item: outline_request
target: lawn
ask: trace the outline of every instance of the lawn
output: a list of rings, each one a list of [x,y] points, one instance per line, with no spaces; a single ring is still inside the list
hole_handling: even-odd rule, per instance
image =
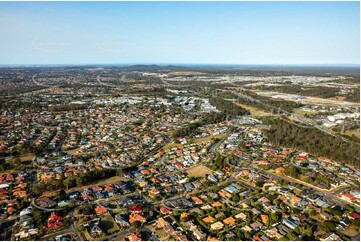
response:
[[[112,234],[120,230],[118,226],[115,222],[111,215],[106,215],[101,218],[100,227],[108,234]]]
[[[188,173],[190,177],[203,177],[207,174],[211,174],[212,172],[209,168],[203,165],[198,165],[196,166],[191,168],[187,170],[187,174]]]

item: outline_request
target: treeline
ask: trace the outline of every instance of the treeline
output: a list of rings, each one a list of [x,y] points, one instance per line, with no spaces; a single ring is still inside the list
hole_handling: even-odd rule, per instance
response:
[[[360,102],[360,89],[358,88],[352,89],[353,91],[353,92],[346,95],[345,101],[355,102],[359,103],[357,102]]]
[[[328,87],[323,87],[319,86],[315,87],[310,87],[306,88],[299,85],[285,85],[283,86],[262,86],[260,87],[264,90],[273,91],[278,91],[278,92],[294,94],[300,95],[317,97],[324,98],[329,98],[334,97],[338,95],[339,90],[338,88]]]
[[[236,105],[232,102],[219,97],[213,97],[209,99],[210,104],[214,106],[220,111],[227,115],[236,116],[249,115],[250,113],[249,111],[241,107]]]
[[[264,122],[270,124],[271,128],[265,132],[265,134],[270,142],[276,145],[285,147],[296,148],[320,156],[327,157],[339,162],[343,162],[360,168],[360,148],[358,144],[345,142],[341,139],[327,134],[315,128],[302,128],[283,120],[271,118],[264,118]]]
[[[284,100],[278,100],[263,96],[255,94],[251,92],[247,92],[244,94],[251,97],[260,101],[261,102],[253,101],[252,101],[246,98],[240,97],[238,99],[239,102],[244,104],[247,105],[255,107],[262,110],[269,111],[273,113],[277,113],[279,111],[278,108],[279,108],[288,112],[293,112],[293,110],[302,106],[303,105],[292,101]],[[267,104],[270,105],[274,107],[273,109],[268,106],[263,104]]]
[[[189,135],[193,133],[198,128],[205,125],[210,124],[218,123],[223,121],[227,119],[227,117],[232,117],[245,115],[249,115],[250,113],[249,111],[243,108],[236,105],[231,102],[221,98],[214,97],[209,99],[211,104],[217,108],[220,112],[216,112],[206,113],[201,116],[198,122],[188,124],[188,125],[177,130],[173,132],[172,137],[175,138],[184,137]]]
[[[39,183],[34,186],[33,187],[33,192],[40,195],[45,191],[54,191],[60,189],[68,189],[74,187],[78,187],[91,184],[92,183],[100,180],[107,179],[118,174],[116,170],[93,170],[88,172],[87,172],[79,176],[73,176],[71,175],[63,179],[54,179],[49,182],[45,184],[43,183]]]
[[[85,109],[88,107],[88,104],[57,104],[59,105],[55,105],[49,106],[49,111],[55,112],[68,111],[74,110]]]
[[[11,96],[13,97],[6,97],[0,98],[0,110],[4,111],[7,110],[12,112],[17,111],[21,109],[35,111],[33,112],[42,110],[44,106],[43,105],[36,102],[28,102],[22,101],[15,96]]]
[[[174,131],[171,136],[174,138],[184,137],[189,135],[193,133],[198,128],[205,125],[210,124],[221,122],[227,119],[227,115],[224,113],[210,112],[212,113],[206,113],[201,116],[199,121],[194,123],[191,123],[186,126]]]

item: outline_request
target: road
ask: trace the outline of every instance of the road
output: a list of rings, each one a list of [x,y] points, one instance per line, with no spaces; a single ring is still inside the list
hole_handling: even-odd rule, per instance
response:
[[[35,203],[35,199],[33,197],[31,203],[31,204],[38,209],[43,211],[48,212],[60,211],[64,208],[56,208],[58,209],[54,208],[52,209],[44,208],[43,208],[39,206]]]
[[[265,175],[266,176],[271,177],[275,179],[287,180],[289,182],[297,183],[308,187],[312,189],[318,191],[316,192],[321,193],[324,198],[325,199],[341,205],[344,206],[348,204],[354,207],[358,212],[360,211],[360,207],[350,202],[348,202],[339,198],[335,195],[330,192],[325,190],[309,184],[295,179],[290,177],[285,176],[281,176],[253,167],[255,169],[261,174]]]
[[[60,232],[53,233],[49,235],[47,235],[41,238],[42,241],[49,241],[49,239],[56,237],[56,236],[66,234],[73,233],[73,229],[71,227],[69,228],[64,230],[58,231]]]
[[[288,115],[294,118],[300,122],[315,128],[325,133],[330,135],[341,139],[345,142],[350,143],[355,143],[355,142],[337,134],[327,129],[322,126],[317,124],[316,121],[306,118],[304,116],[289,112],[280,108],[281,107],[275,107],[259,100],[251,97],[244,94],[241,95],[236,92],[231,92],[236,95],[240,98],[242,98],[246,99],[250,101],[259,103],[266,107],[268,107],[271,109],[279,110],[283,113]]]

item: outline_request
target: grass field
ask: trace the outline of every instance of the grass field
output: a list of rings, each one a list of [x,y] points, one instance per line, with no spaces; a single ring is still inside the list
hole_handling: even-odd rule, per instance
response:
[[[252,116],[257,116],[268,115],[272,115],[272,114],[256,108],[251,106],[239,103],[235,103],[236,105],[241,107],[250,111]]]
[[[35,154],[31,153],[25,153],[27,154],[23,154],[19,156],[19,157],[21,161],[21,162],[32,161],[32,160],[35,156]],[[7,157],[6,161],[10,161],[14,158],[12,157],[8,158]]]
[[[198,165],[196,166],[191,168],[187,170],[187,174],[188,173],[190,177],[203,177],[208,174],[211,174],[212,172],[209,168],[203,165]]]
[[[225,134],[222,134],[218,135],[210,136],[206,137],[197,139],[194,140],[194,143],[201,142],[209,141],[210,140],[214,138],[215,139],[223,139],[225,136]]]
[[[180,144],[173,143],[169,144],[163,147],[162,150],[165,150],[170,149],[174,147],[178,147],[182,145]]]
[[[345,134],[350,136],[354,135],[359,138],[360,138],[360,129],[355,129],[353,130],[349,130],[345,131]]]
[[[302,115],[308,114],[312,114],[318,112],[316,111],[306,111],[302,109],[294,109],[294,113]]]
[[[193,143],[208,141],[212,139],[212,138],[217,139],[215,138],[221,139],[225,137],[224,133],[219,135],[209,136],[203,138],[195,139],[194,138]],[[163,147],[162,150],[165,150],[170,149],[174,147],[179,147],[183,145],[180,144],[173,143],[169,144]]]
[[[90,187],[98,185],[112,184],[113,183],[124,180],[124,178],[119,176],[113,176],[113,177],[93,183],[81,187],[77,187],[71,188],[67,190],[65,190],[67,194],[68,193],[77,190],[82,190],[88,187]],[[43,193],[43,196],[51,196],[55,195],[60,191],[58,190],[54,191],[47,191]]]
[[[30,161],[32,161],[35,156],[35,154],[31,153],[27,153],[29,154],[24,154],[20,156],[20,158],[21,162]]]
[[[67,153],[72,155],[76,154],[76,153],[79,149],[80,148],[76,148],[74,149],[73,149],[65,151]]]

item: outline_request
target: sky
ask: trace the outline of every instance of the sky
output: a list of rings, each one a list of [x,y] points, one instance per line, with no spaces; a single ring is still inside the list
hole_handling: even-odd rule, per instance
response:
[[[360,7],[359,2],[0,2],[0,65],[13,64],[287,64],[360,64]]]

